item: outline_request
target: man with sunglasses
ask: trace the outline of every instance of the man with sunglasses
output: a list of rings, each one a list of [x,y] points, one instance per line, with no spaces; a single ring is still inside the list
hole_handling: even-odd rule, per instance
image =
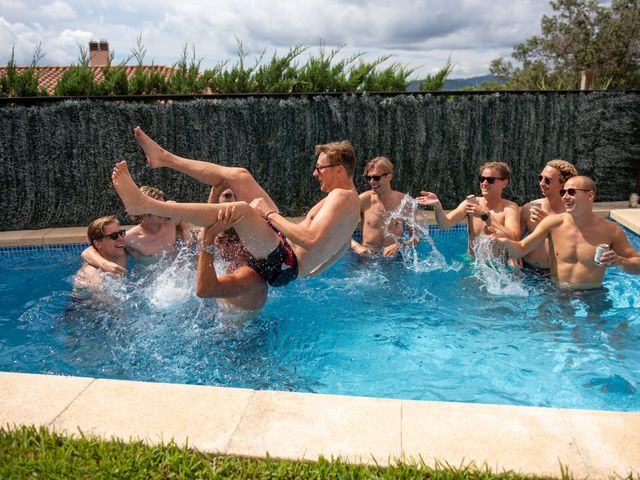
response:
[[[520,223],[523,236],[532,233],[543,219],[549,215],[564,213],[564,205],[560,191],[568,179],[577,175],[577,170],[572,164],[564,160],[555,159],[548,162],[538,177],[539,184],[543,197],[526,204],[520,210]],[[533,250],[522,259],[525,265],[544,270],[549,268],[549,253],[548,242],[546,241],[538,248]]]
[[[126,253],[132,256],[136,261],[146,264],[155,263],[163,254],[176,252],[176,242],[178,238],[189,246],[192,242],[190,230],[187,225],[180,221],[169,218],[148,214],[132,215],[131,219],[139,223],[128,230],[124,243]],[[84,261],[109,273],[118,274],[124,274],[128,271],[121,266],[103,257],[93,246],[89,246],[81,255]],[[164,192],[153,186],[141,186],[140,191],[145,195],[164,202],[165,198]]]
[[[387,157],[379,156],[368,162],[364,169],[364,176],[372,189],[360,195],[361,216],[359,225],[362,235],[362,243],[351,239],[351,247],[358,255],[370,255],[381,250],[384,257],[393,256],[397,254],[401,245],[400,240],[403,234],[405,225],[403,221],[398,218],[390,218],[391,213],[399,207],[406,194],[393,190],[390,185],[393,177],[393,163]],[[413,244],[418,242],[413,240],[413,231],[410,231],[412,238],[405,243]]]
[[[595,214],[592,209],[596,193],[596,186],[592,179],[584,176],[575,176],[568,179],[561,192],[565,213],[550,215],[543,219],[532,233],[522,240],[515,241],[506,237],[502,232],[494,231],[492,238],[505,246],[512,256],[521,257],[542,246],[548,239],[551,276],[563,287],[573,289],[592,289],[601,287],[606,268],[620,266],[627,273],[640,274],[640,255],[630,243],[623,230],[617,223],[602,218]],[[599,244],[607,244],[611,249],[603,254],[598,265],[593,261],[596,249]]]
[[[447,229],[463,221],[466,216],[469,220],[469,253],[473,255],[474,240],[479,236],[489,234],[488,226],[503,233],[508,238],[516,239],[520,238],[519,214],[519,207],[513,202],[502,198],[502,193],[508,185],[511,174],[511,168],[504,162],[485,162],[479,169],[479,179],[482,196],[471,201],[465,199],[453,210],[447,213],[443,209],[438,196],[432,192],[422,191],[420,196],[415,199],[421,204],[434,207],[437,224],[441,229]]]
[[[250,264],[272,286],[285,285],[299,276],[305,277],[317,274],[336,262],[349,247],[352,234],[357,225],[360,211],[358,196],[353,181],[355,165],[355,153],[350,142],[344,141],[316,146],[317,160],[313,175],[319,182],[321,190],[329,194],[313,207],[302,222],[291,222],[280,214],[277,206],[246,169],[183,158],[166,151],[137,127],[134,131],[136,139],[146,155],[150,168],[168,167],[181,172],[209,185],[225,184],[232,189],[239,201],[234,203],[234,216],[227,220],[232,223],[242,242],[255,261]],[[216,204],[178,203],[160,202],[141,194],[132,179],[125,161],[114,166],[112,181],[129,214],[152,213],[179,219],[205,227],[215,223],[224,207]]]
[[[268,287],[266,282],[260,274],[249,266],[251,256],[244,247],[235,229],[230,226],[229,221],[233,214],[233,207],[225,211],[221,211],[221,215],[210,227],[203,228],[199,236],[200,246],[196,277],[196,295],[205,298],[216,298],[220,304],[246,310],[258,310],[265,304],[268,294]],[[237,201],[234,193],[223,184],[211,188],[209,203],[233,203]],[[224,274],[218,275],[215,266],[215,254],[226,262],[226,270]]]
[[[100,257],[118,266],[126,272],[127,255],[124,249],[124,239],[126,234],[126,230],[122,228],[116,216],[104,216],[93,221],[88,225],[87,236],[90,243]],[[96,290],[103,284],[105,277],[101,274],[102,270],[97,267],[85,262],[77,272],[74,279],[74,287],[89,290]]]

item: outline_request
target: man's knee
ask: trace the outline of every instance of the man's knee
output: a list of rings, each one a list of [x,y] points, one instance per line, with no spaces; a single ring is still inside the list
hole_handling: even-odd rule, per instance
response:
[[[249,170],[245,168],[241,167],[233,167],[228,175],[228,179],[232,181],[239,181],[241,182],[249,178],[253,178]]]

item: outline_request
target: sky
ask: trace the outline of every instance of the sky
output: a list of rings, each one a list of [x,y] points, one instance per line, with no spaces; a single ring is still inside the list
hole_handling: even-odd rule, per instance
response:
[[[251,65],[264,50],[266,59],[285,54],[294,44],[309,46],[307,52],[317,56],[321,44],[327,51],[344,44],[339,55],[346,56],[363,53],[364,60],[371,61],[384,55],[393,55],[387,63],[398,62],[416,70],[411,78],[420,78],[439,71],[450,56],[455,68],[449,78],[466,78],[488,74],[491,60],[500,57],[510,58],[513,45],[539,33],[541,16],[552,12],[546,0],[303,0],[105,0],[0,0],[0,65],[6,65],[13,45],[16,65],[29,65],[39,44],[43,56],[38,65],[68,65],[79,62],[81,45],[86,48],[90,40],[108,40],[116,64],[128,59],[140,40],[145,51],[144,64],[172,65],[180,59],[186,46],[190,59],[194,50],[203,70],[227,61],[232,65],[237,62],[239,41]]]

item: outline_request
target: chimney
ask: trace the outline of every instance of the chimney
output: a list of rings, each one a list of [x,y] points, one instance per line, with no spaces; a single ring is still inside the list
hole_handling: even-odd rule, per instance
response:
[[[109,46],[107,40],[100,40],[99,42],[92,40],[89,44],[90,66],[106,66],[109,61]]]

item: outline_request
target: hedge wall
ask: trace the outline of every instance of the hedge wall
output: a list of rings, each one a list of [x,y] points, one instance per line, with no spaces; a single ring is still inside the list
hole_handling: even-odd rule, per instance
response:
[[[477,183],[478,165],[491,159],[509,162],[515,174],[505,196],[520,203],[540,195],[536,177],[547,160],[561,157],[574,163],[581,173],[592,176],[599,187],[599,201],[626,199],[631,191],[637,191],[640,172],[640,93],[598,92],[594,93],[548,93],[446,96],[418,95],[380,96],[371,95],[309,96],[282,98],[205,99],[168,103],[122,103],[98,101],[71,101],[40,107],[8,106],[0,109],[0,230],[30,229],[88,224],[95,217],[116,212],[124,219],[123,209],[109,179],[113,163],[126,158],[136,182],[160,187],[169,197],[179,201],[206,201],[208,188],[178,173],[165,170],[150,170],[131,132],[137,124],[167,149],[185,157],[247,167],[286,214],[301,214],[322,196],[312,175],[315,144],[348,138],[354,144],[358,159],[356,183],[360,191],[367,188],[361,177],[362,166],[373,156],[388,155],[396,164],[395,188],[416,195],[422,188],[438,192],[447,208],[455,206],[467,193],[480,191]]]

